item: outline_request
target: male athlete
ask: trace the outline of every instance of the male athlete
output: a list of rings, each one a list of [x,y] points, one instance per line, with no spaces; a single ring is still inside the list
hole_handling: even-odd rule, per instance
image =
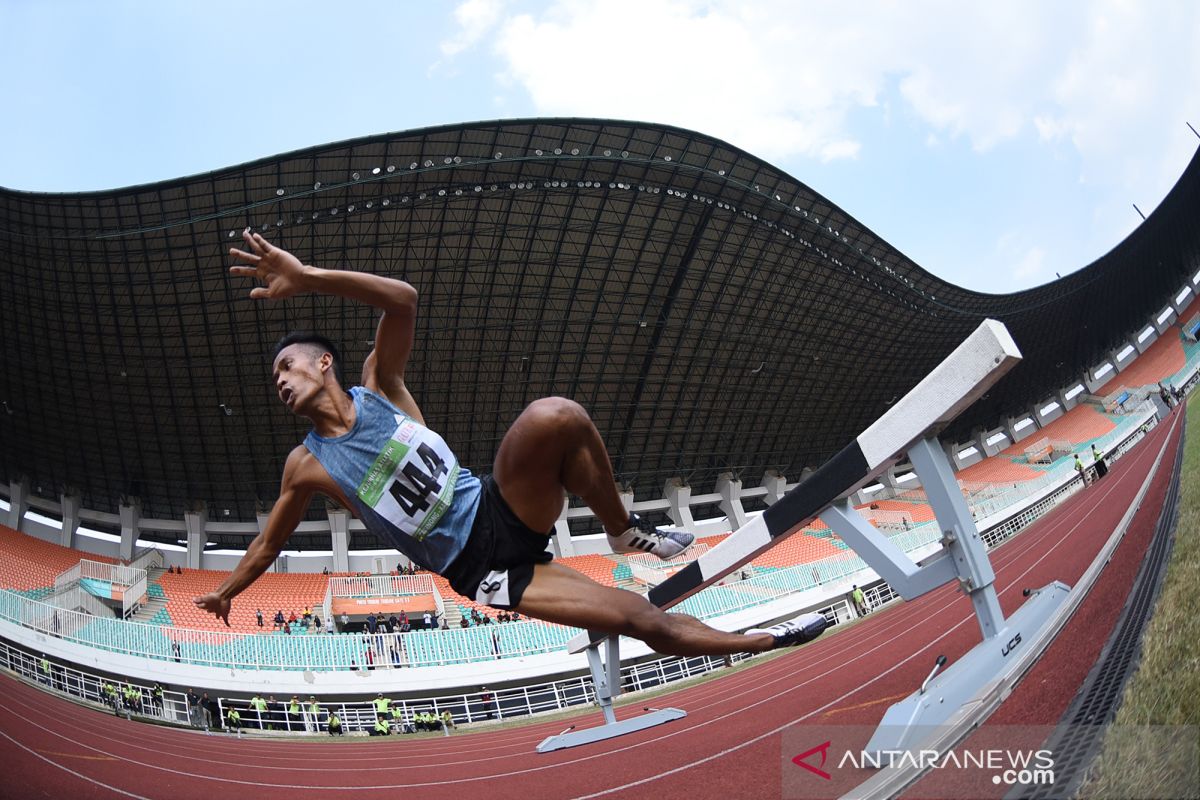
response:
[[[195,604],[227,622],[232,599],[268,568],[304,515],[314,492],[333,498],[417,564],[447,577],[455,591],[480,603],[560,624],[641,639],[659,653],[683,656],[763,651],[808,641],[824,631],[825,617],[813,612],[765,629],[738,634],[716,630],[690,616],[662,611],[639,594],[605,586],[551,560],[547,539],[560,512],[565,491],[580,496],[600,519],[616,552],[651,552],[666,560],[685,550],[695,537],[680,531],[661,532],[623,509],[606,449],[586,410],[566,398],[537,400],[523,411],[501,441],[492,474],[478,478],[461,466],[443,439],[428,427],[403,377],[414,343],[417,291],[406,282],[366,273],[318,269],[248,231],[242,235],[250,251],[232,249],[234,275],[256,278],[264,284],[251,289],[250,298],[280,300],[305,292],[319,292],[363,302],[382,310],[373,349],[364,363],[361,386],[343,390],[339,354],[331,342],[314,334],[289,334],[277,344],[272,371],[279,398],[292,413],[310,420],[314,428],[287,458],[278,499],[264,527],[232,573],[215,592],[194,599]]]

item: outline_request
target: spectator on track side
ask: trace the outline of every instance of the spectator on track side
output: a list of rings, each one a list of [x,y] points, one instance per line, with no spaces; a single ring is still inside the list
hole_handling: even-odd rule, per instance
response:
[[[193,689],[188,688],[186,692],[186,698],[188,706],[189,721],[192,726],[197,728],[201,727],[202,721],[202,712],[200,706],[200,699],[199,695],[195,693]]]
[[[266,730],[267,714],[267,704],[264,698],[260,694],[256,693],[250,701],[250,709],[254,711],[254,720],[259,730]]]
[[[851,597],[858,617],[864,617],[867,613],[865,597],[862,591],[857,585],[852,585]]]
[[[1091,451],[1094,463],[1094,467],[1097,481],[1108,473],[1108,469],[1103,457],[1097,449],[1094,443],[1091,446]]]

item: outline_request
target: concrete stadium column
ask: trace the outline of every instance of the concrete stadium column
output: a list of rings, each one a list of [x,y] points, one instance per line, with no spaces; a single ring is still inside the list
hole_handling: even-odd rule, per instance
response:
[[[772,505],[780,499],[786,492],[786,478],[776,470],[771,469],[766,471],[763,476],[761,484],[767,489],[764,501],[768,506]]]
[[[349,529],[350,515],[345,509],[327,509],[327,515],[331,533],[331,540],[334,568],[334,572],[349,572],[348,557]]]
[[[122,560],[128,561],[132,559],[135,546],[138,536],[141,513],[140,501],[133,499],[127,503],[123,503],[118,507],[121,530],[118,557]]]
[[[634,493],[632,490],[623,488],[618,483],[618,487],[619,496],[623,506],[628,513],[632,513],[634,500]]]
[[[9,511],[7,519],[7,527],[20,532],[20,526],[28,507],[28,501],[30,490],[30,485],[28,479],[23,479],[9,483]]]
[[[735,479],[732,473],[721,473],[718,477],[716,488],[721,498],[719,506],[727,517],[732,530],[736,530],[745,525],[747,517],[740,499],[740,494],[742,487],[741,479]]]
[[[202,569],[202,559],[207,539],[206,525],[207,521],[207,510],[185,512],[184,520],[185,524],[187,545],[186,560],[187,566],[192,569]]]
[[[569,497],[564,496],[560,513],[554,524],[554,544],[558,557],[567,557],[576,555],[574,543],[572,542],[567,514],[569,507]]]
[[[64,494],[60,496],[62,525],[58,544],[69,548],[74,546],[74,538],[80,524],[81,499],[79,495],[71,494]]]
[[[690,509],[691,487],[685,484],[682,478],[674,477],[667,480],[664,486],[664,495],[669,504],[668,511],[669,516],[674,526],[690,532],[694,526],[694,518]]]

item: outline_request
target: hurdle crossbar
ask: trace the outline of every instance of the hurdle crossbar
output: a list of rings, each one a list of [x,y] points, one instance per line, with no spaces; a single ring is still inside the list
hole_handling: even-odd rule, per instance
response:
[[[1003,323],[987,319],[919,383],[852,442],[757,517],[649,592],[649,601],[666,610],[715,583],[809,524],[833,505],[857,491],[895,464],[915,443],[931,439],[1003,377],[1021,358],[1019,350]],[[606,633],[589,631],[575,636],[567,646],[571,653],[581,652],[605,639]]]

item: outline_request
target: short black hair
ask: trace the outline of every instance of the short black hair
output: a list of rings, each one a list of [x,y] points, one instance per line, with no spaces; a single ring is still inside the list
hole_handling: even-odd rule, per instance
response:
[[[331,340],[319,334],[309,331],[293,331],[284,336],[276,343],[272,357],[272,363],[282,350],[294,344],[310,344],[331,354],[333,361],[333,368],[339,385],[345,386],[342,371],[342,360],[339,350]]]

